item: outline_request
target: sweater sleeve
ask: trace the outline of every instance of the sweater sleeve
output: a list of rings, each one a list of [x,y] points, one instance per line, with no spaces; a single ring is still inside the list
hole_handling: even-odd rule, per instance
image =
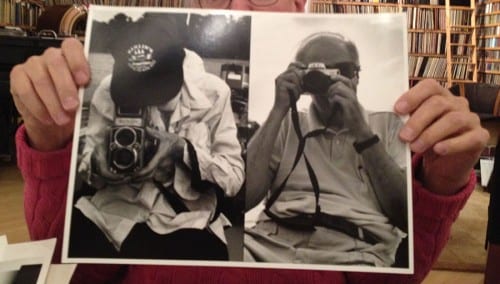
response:
[[[454,195],[450,196],[437,195],[425,189],[421,182],[415,178],[417,172],[420,167],[422,160],[422,155],[415,155],[412,160],[413,176],[413,200],[414,244],[414,274],[407,275],[397,274],[352,273],[347,273],[348,283],[418,283],[422,282],[436,260],[449,239],[452,224],[458,217],[460,211],[463,207],[474,189],[476,182],[476,176],[472,170],[468,183],[460,191]]]
[[[67,185],[68,181],[71,149],[71,143],[64,148],[60,150],[52,152],[43,152],[37,151],[30,147],[27,142],[27,135],[24,126],[21,126],[16,135],[16,141],[18,165],[24,180],[24,202],[25,216],[31,239],[36,240],[57,237],[57,247],[54,255],[55,261],[59,262],[61,253],[61,244],[63,232]]]
[[[24,204],[25,216],[31,240],[38,240],[57,237],[57,242],[53,258],[53,263],[59,263],[61,258],[61,253],[65,213],[66,196],[68,184],[71,150],[71,143],[62,149],[51,152],[43,152],[37,151],[29,146],[27,142],[27,135],[24,126],[21,126],[16,133],[16,141],[18,166],[24,179]],[[73,280],[81,278],[84,274],[87,281],[75,281],[83,283],[105,283],[120,276],[119,272],[124,270],[117,265],[78,265]]]

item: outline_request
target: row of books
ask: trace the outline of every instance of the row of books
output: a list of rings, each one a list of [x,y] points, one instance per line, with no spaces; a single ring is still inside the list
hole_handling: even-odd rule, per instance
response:
[[[353,0],[350,2],[361,3],[380,3],[389,4],[387,3],[393,4],[414,5],[445,5],[445,1],[443,0]],[[349,1],[347,0],[343,0],[339,1],[335,0],[332,2],[340,2]]]
[[[489,58],[500,58],[500,50],[496,49],[498,50],[481,50],[479,54],[478,52],[478,56],[484,58],[484,57]]]
[[[409,59],[409,77],[415,77],[422,78],[420,77],[433,78],[446,78],[446,69],[447,65],[446,58],[442,57],[413,56],[412,56],[410,54]]]
[[[465,57],[461,58],[455,58],[453,59],[454,63],[452,64],[451,69],[452,78],[455,80],[472,80],[472,78],[474,70],[474,64],[470,63],[469,58]]]
[[[483,48],[493,48],[500,47],[500,38],[482,38],[478,40],[478,47]]]
[[[446,78],[447,74],[447,65],[446,58],[439,57],[411,56],[409,56],[409,76],[415,78],[423,78],[421,77],[429,78],[442,79]],[[474,69],[474,64],[470,63],[469,58],[455,58],[453,63],[451,67],[451,75],[454,80],[472,80],[472,77]]]
[[[486,62],[482,61],[479,65],[479,69],[484,72],[484,71],[491,72],[498,72],[500,76],[500,62]]]
[[[164,7],[181,7],[184,0],[83,0],[84,4],[110,5],[113,6],[143,6]]]
[[[472,10],[460,10],[450,9],[450,25],[453,26],[471,26],[472,14]]]
[[[500,2],[490,2],[492,3],[488,3],[484,4],[484,13],[491,13],[500,10]]]
[[[446,26],[446,13],[445,9],[434,9],[414,7],[409,7],[406,9],[407,15],[408,29],[414,29],[437,30],[445,30]]]
[[[500,85],[500,75],[493,74],[489,74],[479,73],[478,76],[478,80],[481,82],[483,82],[491,84],[495,84]]]
[[[80,4],[82,3],[77,3],[77,1],[75,0],[43,0],[44,4],[44,6],[64,5]]]
[[[342,3],[333,4],[327,3],[313,3],[313,11],[321,13],[376,13],[399,12],[401,10],[407,13],[408,21],[408,29],[445,30],[446,24],[446,11],[444,6],[440,6],[438,9],[427,7],[416,7],[406,6],[400,7],[396,5],[392,6],[380,5],[356,5],[354,4],[359,1],[355,1],[350,4]],[[470,26],[471,24],[472,10],[456,9],[450,9],[450,25],[455,26]]]
[[[87,5],[91,4],[102,5],[127,6],[161,6],[166,7],[164,6],[181,7],[183,0],[41,0],[45,6],[60,5],[65,5],[80,4]]]
[[[487,15],[484,15],[480,17],[478,17],[477,24],[478,25],[483,25],[496,24],[500,23],[500,14],[491,14]]]
[[[452,33],[450,36],[450,43],[454,44],[458,44],[462,45],[471,44],[472,35],[469,33]]]
[[[378,7],[376,6],[368,5],[370,6],[364,5],[365,6],[355,5],[334,5],[333,9],[335,13],[348,13],[363,14],[378,13]]]
[[[37,19],[43,10],[42,6],[33,2],[22,1],[16,0],[3,0],[0,4],[0,24],[5,25],[28,26],[36,26]]]
[[[334,5],[333,5],[330,3],[321,3],[313,2],[310,7],[311,12],[318,13],[333,13],[338,12],[334,10]]]
[[[410,32],[408,35],[408,48],[410,53],[431,54],[444,54],[446,47],[446,33],[420,33]]]
[[[408,51],[412,53],[434,55],[444,55],[446,51],[446,33],[410,33],[408,36]],[[450,39],[451,45],[451,51],[454,56],[467,56],[471,55],[474,51],[474,47],[470,44],[471,36],[470,34],[452,34]]]
[[[478,29],[478,33],[479,35],[490,36],[495,36],[500,35],[500,24],[496,26],[486,27],[480,27],[480,29]]]
[[[475,49],[473,46],[457,45],[459,46],[453,45],[451,47],[451,53],[453,57],[457,57],[472,56],[475,51]]]

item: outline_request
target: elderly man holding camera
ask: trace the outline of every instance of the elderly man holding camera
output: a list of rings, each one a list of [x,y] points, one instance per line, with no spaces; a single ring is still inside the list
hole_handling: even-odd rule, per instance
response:
[[[276,94],[274,107],[265,123],[250,142],[248,150],[247,195],[247,206],[252,207],[270,191],[266,203],[266,207],[256,226],[248,231],[245,242],[255,260],[262,261],[297,263],[321,263],[355,265],[390,266],[394,263],[396,250],[407,231],[407,200],[405,148],[397,134],[404,123],[392,112],[366,112],[358,101],[356,94],[360,70],[358,52],[354,43],[335,33],[324,32],[313,34],[304,40],[296,55],[295,61],[276,80]],[[295,102],[303,93],[312,94],[312,102],[308,111],[297,112]]]

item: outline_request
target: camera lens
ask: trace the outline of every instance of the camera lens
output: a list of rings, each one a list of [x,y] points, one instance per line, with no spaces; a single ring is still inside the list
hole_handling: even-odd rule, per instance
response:
[[[303,83],[302,82],[304,91],[305,91],[315,94],[325,94],[328,90],[328,89],[333,82],[333,80],[331,79],[326,75],[319,71],[308,71],[310,72],[306,73],[302,79]]]
[[[116,143],[123,147],[127,147],[133,145],[136,141],[136,134],[134,130],[128,127],[122,127],[115,132],[115,139]]]
[[[121,148],[120,149],[116,149],[112,154],[112,160],[115,166],[120,169],[123,170],[128,170],[135,164],[136,160],[136,154],[133,150]]]

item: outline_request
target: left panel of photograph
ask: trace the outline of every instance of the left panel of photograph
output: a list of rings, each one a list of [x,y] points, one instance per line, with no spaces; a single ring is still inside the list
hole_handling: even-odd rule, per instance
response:
[[[250,16],[206,13],[195,10],[187,10],[92,6],[89,11],[85,44],[85,51],[90,63],[92,81],[80,94],[83,103],[76,120],[68,195],[62,261],[88,263],[179,264],[179,260],[186,264],[196,261],[228,262],[243,260],[244,164],[247,136],[251,126],[248,122],[248,80],[250,56]]]

